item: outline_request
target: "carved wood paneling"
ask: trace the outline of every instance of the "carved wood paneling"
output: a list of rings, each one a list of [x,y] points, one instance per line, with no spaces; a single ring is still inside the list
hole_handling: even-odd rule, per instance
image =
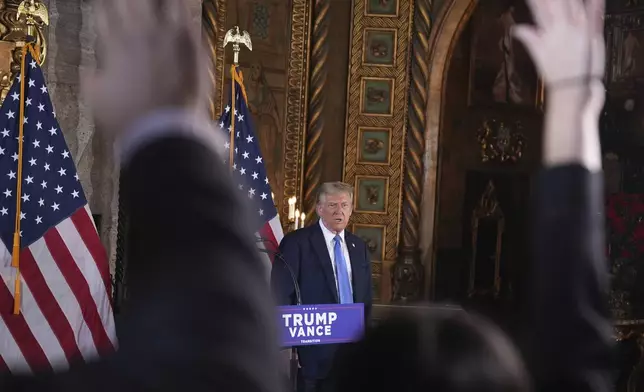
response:
[[[283,146],[283,167],[284,183],[282,189],[273,188],[277,201],[281,201],[278,210],[283,218],[288,215],[288,206],[287,201],[289,197],[296,196],[301,199],[302,189],[304,138],[307,126],[307,99],[309,67],[309,44],[311,24],[311,2],[307,0],[292,0],[291,5],[287,81],[285,86],[286,96],[285,134],[281,142]],[[204,38],[212,60],[211,81],[214,87],[214,91],[210,104],[211,110],[214,118],[218,117],[223,109],[227,91],[223,87],[225,83],[225,54],[223,46],[223,40],[226,30],[227,4],[229,0],[204,0],[203,12]],[[283,224],[287,225],[286,219],[282,219]],[[246,26],[240,26],[243,30]]]
[[[397,0],[394,14],[368,12],[367,7],[375,3],[367,0],[355,0],[352,19],[352,28],[347,107],[347,116],[345,142],[345,160],[343,172],[344,181],[351,184],[356,184],[356,178],[387,178],[386,200],[385,213],[355,211],[352,218],[355,225],[366,224],[386,227],[384,245],[385,260],[379,260],[383,265],[375,264],[373,271],[375,280],[381,279],[388,274],[383,269],[396,259],[398,251],[398,238],[400,230],[404,145],[406,135],[409,80],[409,52],[413,1],[405,0]],[[360,129],[388,129],[391,133],[388,164],[369,163],[358,159],[361,150]],[[377,45],[366,47],[365,40],[369,33],[388,34],[387,30],[393,34],[393,59],[388,65],[365,61],[369,54],[386,49]],[[368,82],[378,80],[391,84],[391,108],[380,113],[368,110],[363,114],[364,99],[383,100],[374,90],[368,92]],[[381,292],[384,302],[389,299],[387,282],[383,282]],[[356,189],[356,199],[359,204],[361,189]],[[369,99],[368,94],[376,94]]]

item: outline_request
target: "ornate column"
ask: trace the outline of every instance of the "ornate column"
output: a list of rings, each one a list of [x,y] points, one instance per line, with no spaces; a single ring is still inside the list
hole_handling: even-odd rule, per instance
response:
[[[423,171],[424,137],[426,125],[427,87],[429,76],[429,39],[431,28],[431,0],[417,0],[415,4],[412,31],[411,85],[409,93],[409,106],[408,119],[409,123],[406,139],[406,150],[404,172],[402,218],[399,257],[394,267],[392,276],[393,302],[403,302],[420,299],[422,295],[423,277],[423,267],[420,261],[419,239],[420,208],[422,197],[422,185]]]
[[[313,66],[311,70],[308,126],[305,143],[305,168],[304,179],[303,210],[306,215],[308,223],[315,219],[316,193],[321,181],[323,145],[321,137],[324,127],[323,112],[326,98],[325,89],[327,76],[326,65],[328,54],[328,13],[330,0],[315,0],[313,13],[314,13],[311,62]]]

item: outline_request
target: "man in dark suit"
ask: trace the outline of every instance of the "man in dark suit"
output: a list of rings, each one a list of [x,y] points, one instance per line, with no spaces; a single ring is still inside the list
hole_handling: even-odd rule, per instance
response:
[[[208,65],[199,58],[202,51],[183,0],[107,0],[98,12],[103,66],[93,78],[91,100],[98,124],[115,137],[123,175],[121,179],[129,225],[127,240],[129,304],[121,326],[118,352],[89,364],[73,364],[70,370],[56,374],[35,374],[31,377],[0,374],[0,390],[4,392],[149,391],[229,391],[278,392],[278,349],[273,327],[275,318],[265,270],[256,250],[252,229],[245,223],[247,212],[237,194],[228,168],[223,163],[221,135],[211,127],[205,110],[200,105],[199,87],[209,83],[201,78]]]
[[[301,290],[302,304],[365,303],[365,319],[368,321],[372,303],[370,258],[368,249],[364,241],[346,230],[352,212],[353,200],[353,190],[351,186],[340,182],[323,183],[318,194],[316,211],[320,220],[311,226],[288,234],[282,240],[280,250],[285,260],[294,272]],[[321,345],[315,346],[299,347],[298,352],[300,367],[298,389],[305,391],[332,391],[332,376],[330,371],[338,345]],[[296,304],[295,292],[289,271],[284,264],[275,263],[272,270],[272,282],[273,290],[280,305]]]

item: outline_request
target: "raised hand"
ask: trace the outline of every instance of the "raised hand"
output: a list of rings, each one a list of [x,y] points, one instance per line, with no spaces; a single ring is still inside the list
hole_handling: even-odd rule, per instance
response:
[[[185,0],[102,0],[95,11],[98,34],[98,53],[99,69],[84,78],[84,91],[93,109],[95,118],[101,129],[117,136],[129,129],[138,118],[159,110],[188,109],[198,109],[207,94],[205,78],[208,69],[201,57],[203,53],[198,36],[199,30],[191,23]]]
[[[583,83],[582,79],[602,79],[604,74],[605,60],[605,47],[603,37],[604,0],[527,0],[535,21],[535,26],[525,25],[516,26],[514,33],[515,37],[523,43],[532,57],[536,66],[547,86],[560,86]]]

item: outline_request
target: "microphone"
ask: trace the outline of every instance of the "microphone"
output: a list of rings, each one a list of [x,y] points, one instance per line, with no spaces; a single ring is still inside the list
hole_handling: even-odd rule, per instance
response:
[[[281,253],[277,251],[266,249],[258,248],[258,251],[272,256],[277,259],[279,259],[288,270],[295,291],[296,299],[296,305],[302,305],[302,301],[299,284],[298,283],[294,272]],[[291,351],[290,364],[290,376],[292,391],[294,392],[298,390],[297,376],[299,368],[299,360],[296,346],[292,346],[290,350]],[[273,244],[274,242],[262,237],[258,236],[256,242],[265,244],[268,243]]]
[[[300,288],[293,270],[279,251],[275,251],[264,249],[259,248],[258,251],[269,255],[280,260],[287,269],[291,278],[292,283],[295,291],[296,301],[296,305],[302,305],[302,300],[301,295]],[[257,243],[261,242],[263,243],[270,242],[264,238],[258,237]]]

